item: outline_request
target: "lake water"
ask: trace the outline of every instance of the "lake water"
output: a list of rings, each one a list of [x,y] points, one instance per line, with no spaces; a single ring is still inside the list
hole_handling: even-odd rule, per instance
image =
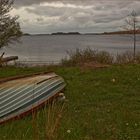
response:
[[[72,50],[70,51],[74,51],[76,48],[83,49],[88,47],[92,49],[98,50],[102,50],[107,51],[115,55],[115,54],[120,53],[127,51],[133,51],[133,40],[130,35],[44,35],[40,36],[35,35],[37,36],[25,36],[21,38],[21,43],[19,43],[13,44],[0,50],[0,53],[5,52],[7,57],[8,56],[15,55],[19,56],[19,60],[22,61],[46,61],[51,62],[55,61],[57,62],[61,60],[63,58],[67,56],[67,51]],[[140,35],[138,35],[137,40],[137,51],[140,51]]]

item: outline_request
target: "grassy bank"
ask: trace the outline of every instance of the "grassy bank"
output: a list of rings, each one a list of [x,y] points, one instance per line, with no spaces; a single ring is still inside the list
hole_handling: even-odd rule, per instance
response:
[[[67,98],[60,122],[58,129],[55,133],[56,137],[51,139],[60,140],[140,140],[140,75],[140,65],[121,65],[119,66],[112,66],[108,68],[100,69],[84,69],[76,67],[69,67],[41,68],[0,68],[0,77],[5,77],[17,75],[37,72],[49,70],[53,70],[60,75],[63,76],[67,83],[67,86],[65,92],[66,98]],[[48,113],[49,107],[41,110],[34,116],[29,116],[17,121],[8,123],[0,126],[0,140],[23,140],[38,139],[42,140],[46,139],[49,132],[55,121],[46,121],[46,117],[48,119]],[[56,111],[61,107],[61,103],[56,103],[55,108]],[[56,115],[50,115],[50,119],[59,114],[55,111]]]

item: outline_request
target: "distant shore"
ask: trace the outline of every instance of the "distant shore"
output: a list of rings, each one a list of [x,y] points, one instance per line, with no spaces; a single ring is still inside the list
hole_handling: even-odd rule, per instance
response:
[[[26,36],[39,35],[37,36],[51,35],[118,35],[122,34],[120,35],[125,34],[123,35],[129,34],[133,34],[133,31],[113,31],[115,32],[110,32],[96,33],[87,33],[73,32],[59,32],[48,34],[33,34],[25,33],[22,35]],[[135,32],[137,33],[135,34],[140,34],[140,30],[139,30]]]

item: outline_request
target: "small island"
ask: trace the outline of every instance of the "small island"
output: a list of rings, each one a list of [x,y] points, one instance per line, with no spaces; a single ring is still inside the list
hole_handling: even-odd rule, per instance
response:
[[[50,34],[53,35],[82,35],[78,32],[67,32],[69,33],[61,32],[58,32]]]

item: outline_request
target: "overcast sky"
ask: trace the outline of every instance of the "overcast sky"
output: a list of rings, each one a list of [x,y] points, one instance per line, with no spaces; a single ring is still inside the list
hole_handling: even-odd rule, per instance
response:
[[[44,33],[61,32],[59,31],[66,32],[70,32],[77,31],[82,33],[91,32],[95,33],[96,32],[104,32],[111,31],[120,30],[120,26],[124,24],[124,18],[134,9],[137,13],[139,17],[140,15],[140,0],[15,0],[14,8],[11,12],[12,15],[18,15],[20,16],[19,21],[21,25],[23,32],[31,33],[35,34],[36,33]]]

